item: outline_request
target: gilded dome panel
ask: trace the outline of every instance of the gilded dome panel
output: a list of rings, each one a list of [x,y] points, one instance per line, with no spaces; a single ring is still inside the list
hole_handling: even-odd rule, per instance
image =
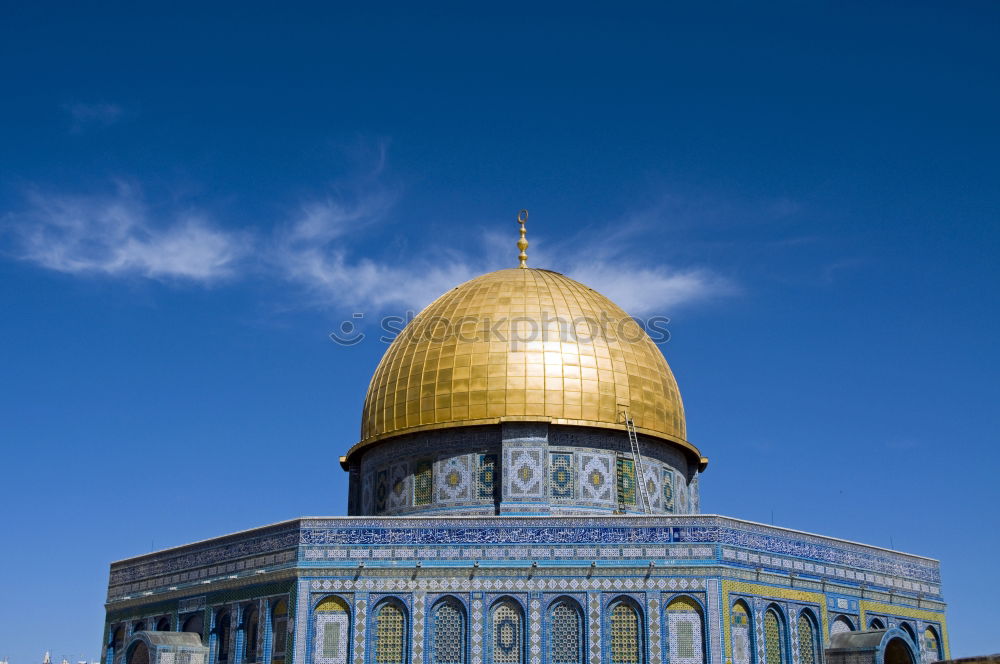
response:
[[[661,352],[645,332],[612,301],[581,283],[547,270],[514,268],[481,275],[445,293],[423,310],[389,346],[374,374],[364,404],[360,443],[350,450],[404,432],[516,420],[531,420],[625,429],[622,412],[626,407],[640,432],[677,442],[697,455],[697,450],[686,442],[684,411],[676,381]]]

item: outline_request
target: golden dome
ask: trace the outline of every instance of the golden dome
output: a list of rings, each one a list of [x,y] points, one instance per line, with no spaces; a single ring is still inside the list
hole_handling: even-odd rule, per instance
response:
[[[627,314],[605,296],[558,273],[540,269],[512,268],[485,274],[452,289],[427,306],[389,346],[371,380],[363,410],[360,442],[349,451],[348,457],[363,446],[403,433],[507,421],[539,421],[625,430],[622,411],[627,408],[638,432],[677,443],[698,458],[698,450],[687,442],[683,406],[677,383],[661,352],[647,335]]]

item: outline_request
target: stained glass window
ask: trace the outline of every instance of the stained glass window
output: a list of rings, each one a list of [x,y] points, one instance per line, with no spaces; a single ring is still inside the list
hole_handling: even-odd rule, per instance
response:
[[[617,458],[617,476],[618,502],[623,505],[636,505],[636,477],[634,461],[631,459]]]
[[[610,634],[611,640],[610,651],[612,664],[641,664],[641,652],[639,618],[635,609],[626,603],[620,602],[614,606],[610,614]]]
[[[574,480],[573,467],[571,454],[559,453],[553,453],[550,457],[550,493],[553,498],[573,498]]]
[[[565,601],[560,601],[551,609],[550,624],[550,640],[549,649],[551,654],[550,661],[554,664],[581,664],[583,655],[582,646],[582,617],[580,611],[574,606]]]
[[[667,512],[673,512],[674,508],[673,485],[673,474],[671,470],[663,469],[662,484],[662,497],[663,509]]]
[[[437,664],[463,664],[465,660],[465,634],[464,615],[460,606],[453,600],[445,600],[437,605],[433,612],[433,632],[431,641],[432,655],[432,663]]]
[[[424,460],[417,462],[414,477],[414,505],[427,505],[431,503],[433,491],[433,463],[429,460]]]
[[[477,494],[479,499],[493,499],[495,494],[496,455],[490,454],[483,454],[479,456],[479,464],[477,476]]]
[[[374,661],[378,664],[403,664],[404,660],[406,623],[402,608],[393,603],[385,603],[378,609],[375,622],[375,651]]]
[[[511,601],[503,601],[493,610],[492,629],[492,640],[493,660],[494,664],[522,664],[522,628],[521,613],[517,606]]]
[[[799,651],[799,664],[816,664],[816,640],[814,627],[812,621],[804,614],[799,617],[797,629],[798,633]]]
[[[769,610],[765,613],[764,622],[765,648],[766,664],[782,664],[782,641],[783,641],[780,622],[774,610]]]

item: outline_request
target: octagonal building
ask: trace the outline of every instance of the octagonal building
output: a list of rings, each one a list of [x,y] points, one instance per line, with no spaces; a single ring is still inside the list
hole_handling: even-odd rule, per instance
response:
[[[424,309],[389,346],[368,386],[358,439],[339,460],[349,475],[348,517],[305,517],[112,563],[103,640],[105,664],[820,664],[926,664],[948,657],[948,641],[938,562],[930,558],[699,512],[699,479],[709,462],[688,438],[678,383],[656,344],[623,310],[601,294],[563,274],[524,266],[518,267],[485,274],[453,288]]]

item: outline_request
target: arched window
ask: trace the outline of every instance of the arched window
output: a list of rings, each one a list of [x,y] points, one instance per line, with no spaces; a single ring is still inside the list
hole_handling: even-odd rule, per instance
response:
[[[140,631],[144,631],[146,628],[144,621],[138,621],[133,625],[132,632],[133,634]]]
[[[244,641],[243,642],[243,662],[256,662],[258,658],[259,620],[259,614],[256,607],[252,606],[244,609],[243,620]]]
[[[885,624],[881,619],[877,618],[872,618],[869,625],[869,629],[874,630],[881,630],[885,629]]]
[[[431,617],[430,645],[431,663],[436,664],[465,664],[466,660],[467,641],[467,634],[464,610],[459,602],[453,598],[447,598],[438,602],[432,610]]]
[[[799,648],[799,664],[818,664],[818,646],[816,636],[817,632],[813,618],[807,611],[803,611],[799,617],[797,625],[797,632]]]
[[[922,657],[925,664],[929,664],[940,660],[942,656],[939,637],[936,631],[933,627],[929,626],[925,629],[923,636],[922,651],[923,649]]]
[[[620,509],[624,511],[627,506],[634,506],[637,504],[636,497],[636,484],[637,484],[634,460],[621,457],[617,459],[617,478],[618,500]]]
[[[271,652],[272,664],[283,664],[285,659],[285,654],[287,638],[287,620],[288,612],[286,599],[280,599],[271,606]]]
[[[433,496],[433,461],[424,459],[416,462],[414,474],[413,491],[413,504],[417,506],[430,504]]]
[[[158,620],[156,627],[156,631],[171,631],[171,622],[169,617],[163,617]]]
[[[331,596],[324,599],[317,605],[315,613],[314,664],[342,664],[347,660],[349,652],[349,636],[350,618],[347,604],[340,598]],[[273,619],[276,626],[281,622],[283,633],[287,630],[287,605],[284,600],[280,600],[273,609]],[[281,658],[285,659],[286,642],[283,634],[281,644]],[[272,651],[277,653],[277,641]]]
[[[550,660],[552,664],[582,664],[584,655],[582,611],[576,603],[568,599],[559,599],[551,605],[549,611],[549,644]]]
[[[149,664],[149,653],[147,645],[142,641],[138,639],[131,648],[126,659],[127,664]]]
[[[524,652],[523,637],[523,621],[520,607],[511,599],[499,601],[493,609],[491,620],[492,664],[522,664]]]
[[[752,645],[750,623],[750,612],[744,601],[740,600],[733,604],[731,612],[731,626],[732,658],[733,664],[752,664]]]
[[[671,664],[702,664],[704,658],[703,625],[701,607],[692,599],[688,597],[677,597],[670,602],[667,608],[669,657]]]
[[[204,641],[204,616],[202,612],[198,612],[189,616],[184,620],[181,631],[184,632],[196,633]]]
[[[378,664],[404,664],[406,652],[406,638],[407,632],[406,617],[402,606],[392,601],[386,601],[377,608],[375,615],[374,662]]]
[[[831,638],[837,634],[854,631],[854,626],[845,616],[838,616],[832,623],[830,629],[830,634]]]
[[[765,612],[764,618],[765,654],[765,664],[783,664],[785,651],[785,638],[782,621],[778,614],[777,609],[772,607]]]
[[[216,622],[215,632],[217,636],[217,645],[216,649],[218,662],[228,662],[230,658],[230,649],[231,621],[229,612],[221,612],[217,615]]]
[[[638,612],[634,606],[626,600],[621,600],[611,606],[608,619],[608,631],[610,635],[610,659],[612,664],[642,664],[642,631]]]

